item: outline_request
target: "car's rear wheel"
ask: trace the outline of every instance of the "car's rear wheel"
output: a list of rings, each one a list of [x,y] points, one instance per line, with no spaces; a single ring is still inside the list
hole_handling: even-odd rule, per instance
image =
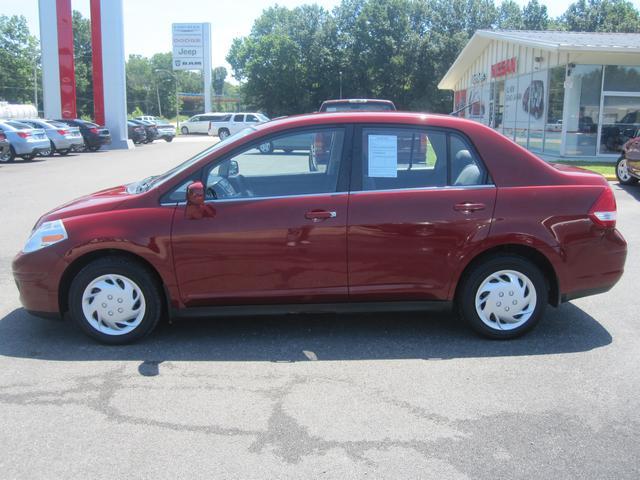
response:
[[[173,137],[169,136],[165,137],[164,136],[165,141],[169,143],[173,141]]]
[[[50,147],[39,150],[38,155],[44,157],[49,156],[53,156],[56,150],[54,144],[50,140]]]
[[[12,145],[10,147],[5,154],[0,155],[0,162],[5,163],[10,163],[14,161],[15,159],[16,154],[14,149]]]
[[[91,152],[95,152],[99,150],[100,148],[99,144],[94,146],[89,146],[88,145],[87,150]]]
[[[546,279],[538,267],[527,259],[516,255],[504,255],[491,257],[475,265],[466,275],[457,296],[458,308],[462,318],[478,333],[491,339],[508,339],[517,337],[531,330],[542,318],[548,299],[548,291]]]
[[[181,133],[184,135],[188,135],[189,133],[189,131],[187,127],[182,127],[181,129]]]
[[[228,129],[224,128],[220,129],[219,128],[218,135],[219,139],[222,140],[230,136],[230,133]]]
[[[62,156],[65,156],[69,154],[71,150],[70,148],[67,149],[57,150],[57,153]]]
[[[30,154],[22,155],[21,158],[25,161],[31,161],[35,158],[37,154],[35,153]]]
[[[162,312],[162,299],[159,287],[148,269],[137,263],[121,257],[104,257],[88,264],[78,273],[72,281],[69,293],[69,310],[72,318],[82,331],[100,342],[108,344],[125,344],[138,340],[148,334],[156,327]]]
[[[637,183],[638,179],[634,177],[629,173],[627,165],[627,161],[625,157],[621,156],[618,160],[616,166],[616,176],[620,184],[625,185],[632,185]]]

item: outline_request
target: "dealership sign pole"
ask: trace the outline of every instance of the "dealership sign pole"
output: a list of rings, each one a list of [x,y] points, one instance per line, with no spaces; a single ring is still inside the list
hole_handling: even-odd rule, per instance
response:
[[[172,26],[172,47],[173,59],[172,66],[173,70],[198,70],[203,71],[204,89],[204,112],[211,110],[211,30],[210,23],[174,23]]]

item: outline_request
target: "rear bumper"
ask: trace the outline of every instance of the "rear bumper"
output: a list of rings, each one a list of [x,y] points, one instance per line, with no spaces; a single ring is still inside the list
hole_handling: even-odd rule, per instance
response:
[[[50,148],[50,143],[48,138],[41,140],[36,140],[20,142],[15,142],[12,144],[17,155],[27,155],[39,152],[38,151]]]
[[[563,302],[573,299],[606,292],[612,288],[622,277],[627,254],[627,244],[618,230],[612,229],[601,233],[600,237],[573,248],[566,252],[567,258],[564,277],[561,283],[561,298]]]

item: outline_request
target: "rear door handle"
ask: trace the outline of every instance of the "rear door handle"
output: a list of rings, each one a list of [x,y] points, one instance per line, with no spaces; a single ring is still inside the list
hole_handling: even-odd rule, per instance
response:
[[[338,214],[334,211],[318,210],[307,211],[304,218],[316,221],[332,218],[335,218]]]
[[[486,209],[486,205],[482,203],[477,203],[465,202],[463,203],[459,203],[454,205],[454,210],[468,213]]]

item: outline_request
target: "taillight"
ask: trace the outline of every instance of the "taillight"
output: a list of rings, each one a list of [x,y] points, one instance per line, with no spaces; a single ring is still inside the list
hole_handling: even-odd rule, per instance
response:
[[[18,134],[17,135],[22,138],[27,138],[31,136],[31,134],[27,132],[23,132],[21,131],[16,133]]]
[[[63,129],[59,129],[58,131],[57,129],[57,133],[61,135],[66,135],[70,133],[68,131]]]
[[[612,228],[616,226],[617,212],[617,207],[614,194],[611,188],[607,186],[600,195],[589,211],[589,218],[597,225],[604,228]]]
[[[94,134],[98,134],[98,129],[96,127],[92,127],[88,129],[90,130],[89,131]]]

